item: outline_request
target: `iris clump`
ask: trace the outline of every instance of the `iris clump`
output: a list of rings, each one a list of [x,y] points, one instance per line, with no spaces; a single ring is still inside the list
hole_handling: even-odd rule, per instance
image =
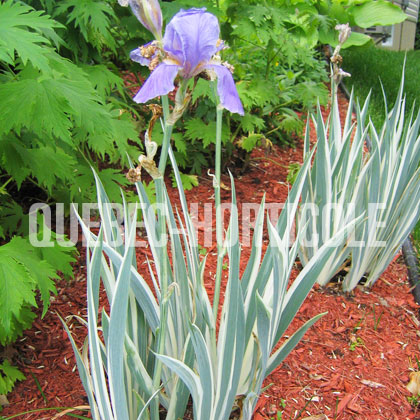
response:
[[[184,81],[204,73],[211,79],[217,78],[217,90],[221,105],[231,112],[243,115],[244,113],[231,72],[231,66],[222,62],[219,53],[224,47],[224,43],[219,38],[220,30],[217,18],[205,9],[191,8],[193,9],[179,11],[168,24],[162,42],[155,41],[133,50],[130,55],[131,59],[143,65],[148,65],[152,72],[149,77],[134,98],[137,103],[143,103],[158,96],[165,95],[175,89],[174,81],[178,75]]]
[[[321,271],[337,246],[341,246],[354,221],[347,225],[321,247],[289,287],[289,277],[298,252],[298,243],[291,241],[294,220],[313,155],[309,153],[297,177],[275,227],[268,219],[265,227],[265,203],[263,198],[256,216],[251,253],[243,273],[238,210],[233,178],[231,182],[232,200],[229,225],[225,228],[221,198],[222,108],[242,114],[243,110],[228,64],[222,63],[219,54],[224,45],[219,38],[220,29],[216,17],[202,9],[180,10],[170,22],[163,37],[133,51],[130,57],[151,69],[152,73],[135,97],[136,102],[144,102],[162,95],[162,109],[156,105],[145,136],[146,155],[139,158],[140,167],[131,169],[130,177],[136,184],[139,201],[132,212],[124,200],[123,233],[114,227],[115,216],[98,177],[98,206],[101,217],[101,230],[99,234],[91,232],[80,217],[89,248],[87,261],[88,325],[89,358],[83,356],[72,341],[94,419],[161,419],[164,408],[166,420],[184,419],[188,402],[192,399],[194,420],[229,420],[235,408],[239,407],[241,420],[251,420],[265,379],[284,359],[297,344],[307,330],[322,314],[309,320],[285,340],[281,340]],[[203,74],[212,80],[217,80],[217,93],[220,99],[216,112],[214,193],[217,251],[216,274],[206,273],[206,259],[200,256],[197,234],[189,209],[175,155],[171,147],[171,135],[176,119],[181,116],[191,96],[190,82]],[[153,258],[148,265],[152,286],[138,269],[135,251],[139,210]],[[178,188],[181,211],[174,211],[163,179],[168,156]],[[140,179],[141,166],[152,176],[158,207],[152,204]],[[162,123],[163,136],[158,168],[154,160],[158,145],[150,139],[153,125],[159,118]],[[99,317],[99,283],[102,279],[111,311]],[[179,83],[174,106],[170,113],[166,94],[175,88],[175,78]],[[220,300],[225,256],[228,260],[228,273],[222,304]],[[212,303],[204,282],[207,274],[214,283]],[[262,245],[265,228],[270,240],[263,253]],[[304,229],[295,232],[297,238],[303,237]]]

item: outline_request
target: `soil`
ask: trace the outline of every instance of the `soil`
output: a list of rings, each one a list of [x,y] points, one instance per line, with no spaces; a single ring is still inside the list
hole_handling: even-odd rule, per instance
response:
[[[359,287],[350,295],[343,295],[336,283],[324,288],[316,287],[312,290],[286,334],[290,333],[314,315],[324,311],[328,313],[310,329],[299,344],[283,363],[264,383],[268,387],[260,398],[254,419],[295,419],[324,414],[330,419],[402,420],[420,418],[420,413],[407,401],[410,394],[406,388],[410,372],[418,369],[417,361],[420,357],[418,308],[411,294],[402,257],[398,255],[370,290]],[[86,283],[84,261],[84,250],[80,247],[80,256],[74,267],[74,281],[57,283],[57,295],[53,297],[50,308],[42,320],[39,315],[33,325],[15,345],[7,350],[9,356],[26,376],[7,397],[9,402],[1,414],[6,417],[16,415],[20,420],[51,419],[59,412],[48,408],[59,407],[83,407],[72,412],[88,416],[86,396],[78,375],[70,342],[58,316],[66,320],[79,347],[83,346],[86,330],[74,316],[86,317]],[[238,202],[259,203],[266,192],[266,203],[284,203],[289,186],[286,181],[289,163],[302,161],[302,140],[298,140],[295,148],[280,149],[275,145],[267,156],[265,149],[257,149],[253,152],[247,172],[234,178]],[[204,173],[200,180],[200,185],[187,193],[187,199],[202,206],[206,203],[213,203],[213,191],[211,179]],[[205,283],[211,297],[215,270],[215,245],[205,248],[209,255]],[[140,264],[144,262],[148,249],[138,248],[138,260]],[[168,181],[169,196],[174,203],[178,203],[177,194]],[[222,202],[229,202],[231,193],[228,188],[222,192]],[[249,255],[249,247],[245,246],[241,257],[244,265]],[[340,109],[346,109],[345,98],[340,98]],[[223,182],[229,186],[229,176],[223,175]],[[199,229],[199,236],[203,239],[204,229]],[[43,410],[25,414],[19,414],[31,410]],[[64,415],[60,419],[75,418]],[[299,271],[297,265],[293,275]]]

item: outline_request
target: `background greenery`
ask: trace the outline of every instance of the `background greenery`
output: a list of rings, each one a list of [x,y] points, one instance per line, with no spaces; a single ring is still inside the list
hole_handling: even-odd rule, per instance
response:
[[[420,95],[418,88],[420,81],[420,74],[418,70],[420,67],[420,51],[393,51],[376,48],[372,45],[368,45],[360,48],[350,48],[343,51],[343,68],[351,74],[351,77],[345,79],[345,84],[349,89],[353,88],[357,97],[363,101],[371,90],[371,116],[373,121],[377,127],[383,123],[384,113],[384,98],[382,90],[382,85],[386,93],[388,102],[388,109],[392,106],[397,95],[404,66],[404,60],[406,60],[405,71],[405,82],[404,90],[406,97],[406,112],[409,113],[414,103],[419,103]]]

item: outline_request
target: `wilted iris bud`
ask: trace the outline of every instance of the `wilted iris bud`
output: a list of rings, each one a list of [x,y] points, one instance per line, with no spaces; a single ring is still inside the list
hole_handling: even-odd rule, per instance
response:
[[[134,14],[142,24],[145,27],[154,35],[156,40],[161,41],[162,39],[162,15],[160,7],[158,0],[128,0],[128,4],[129,4]]]
[[[339,42],[341,45],[345,43],[345,42],[349,37],[351,33],[351,28],[350,28],[348,23],[344,24],[342,24],[336,25],[335,29],[339,31]]]

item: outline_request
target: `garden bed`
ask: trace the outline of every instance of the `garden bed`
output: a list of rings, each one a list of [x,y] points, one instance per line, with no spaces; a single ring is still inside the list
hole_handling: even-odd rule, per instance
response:
[[[419,353],[419,332],[418,309],[409,290],[406,271],[402,258],[398,255],[369,292],[357,287],[353,295],[342,295],[336,283],[324,289],[316,287],[310,293],[292,324],[290,332],[318,313],[329,312],[311,328],[300,343],[285,361],[267,380],[265,385],[271,385],[261,396],[254,419],[295,419],[324,413],[331,419],[413,419],[417,416],[407,399],[410,395],[406,388],[410,371],[418,369],[417,360]],[[27,379],[17,385],[8,397],[10,405],[0,413],[6,417],[27,411],[52,407],[66,407],[87,406],[87,400],[77,373],[71,345],[57,315],[67,320],[78,344],[82,345],[87,330],[72,315],[86,316],[86,292],[84,252],[81,248],[81,254],[75,267],[75,278],[70,284],[62,280],[57,286],[58,293],[44,319],[37,318],[33,326],[8,352]],[[239,203],[259,203],[265,193],[267,203],[281,203],[285,201],[289,185],[285,182],[289,163],[302,161],[302,141],[298,141],[295,149],[280,149],[275,146],[267,157],[263,149],[256,149],[252,155],[251,164],[244,175],[235,177],[237,197]],[[187,193],[188,202],[203,204],[213,201],[212,181],[204,174],[198,187]],[[208,254],[205,284],[211,297],[216,263],[215,246],[204,249]],[[23,420],[52,419],[58,411],[38,411],[16,417]],[[139,270],[149,252],[146,248],[138,248]],[[222,202],[229,202],[231,192],[227,189],[222,191]],[[177,203],[177,193],[167,185],[172,202]],[[245,246],[242,254],[244,263],[251,250]],[[345,98],[340,98],[340,109],[345,110]],[[225,175],[222,182],[229,186],[229,178]],[[204,230],[199,230],[200,237],[204,236]],[[61,419],[72,418],[64,414]],[[86,416],[87,411],[77,412]],[[296,264],[295,276],[299,268]]]

